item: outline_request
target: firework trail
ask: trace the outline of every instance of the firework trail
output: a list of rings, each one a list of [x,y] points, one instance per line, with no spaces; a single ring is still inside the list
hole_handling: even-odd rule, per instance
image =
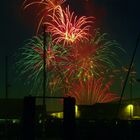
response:
[[[92,105],[96,103],[104,103],[111,102],[119,100],[119,96],[116,93],[110,92],[110,86],[112,85],[112,81],[110,81],[105,84],[103,84],[104,78],[102,78],[102,77],[96,80],[96,79],[92,77],[86,81],[87,82],[83,81],[80,80],[74,83],[72,83],[72,86],[70,91],[64,96],[70,96],[75,98],[76,100],[76,104],[79,105]]]

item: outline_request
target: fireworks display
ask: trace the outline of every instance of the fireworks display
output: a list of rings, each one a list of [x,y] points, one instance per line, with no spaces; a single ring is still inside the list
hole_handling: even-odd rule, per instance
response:
[[[121,63],[118,58],[118,51],[125,52],[115,40],[109,40],[107,33],[102,33],[99,29],[94,28],[95,17],[79,16],[70,10],[69,6],[64,7],[62,6],[65,0],[38,0],[30,2],[26,0],[23,5],[25,10],[26,9],[34,6],[38,8],[40,17],[38,22],[37,35],[28,41],[24,48],[22,49],[21,58],[17,63],[19,70],[21,75],[26,75],[29,80],[33,81],[35,87],[42,85],[43,78],[43,74],[44,46],[43,37],[39,34],[39,30],[42,25],[46,25],[45,32],[49,34],[46,39],[46,50],[45,55],[46,63],[47,87],[50,93],[56,94],[58,89],[62,96],[70,96],[75,97],[77,105],[84,104],[88,104],[103,103],[115,101],[119,100],[119,95],[116,93],[111,91],[112,89],[110,88],[113,84],[112,80],[118,75],[113,73],[113,75],[111,78],[111,73],[109,74],[110,71],[115,71],[117,63]]]

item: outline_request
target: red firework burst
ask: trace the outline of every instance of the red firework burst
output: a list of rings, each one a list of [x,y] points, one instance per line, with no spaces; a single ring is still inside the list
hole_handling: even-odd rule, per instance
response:
[[[116,101],[119,99],[119,96],[116,94],[109,91],[110,89],[111,84],[112,86],[112,81],[107,82],[105,85],[103,84],[104,78],[101,78],[97,79],[97,80],[92,77],[90,78],[86,81],[79,80],[78,82],[72,84],[71,90],[66,95],[66,96],[70,96],[75,98],[76,100],[76,104],[81,105],[89,105],[89,104],[91,105],[97,103],[104,103]]]
[[[47,24],[48,28],[47,27],[47,31],[51,33],[53,37],[53,42],[57,43],[55,44],[63,43],[64,45],[68,44],[72,44],[82,40],[88,40],[90,35],[89,30],[93,21],[94,17],[87,17],[83,16],[79,18],[78,17],[74,15],[74,12],[70,12],[69,7],[67,7],[66,10],[63,10],[57,14],[53,15],[49,15],[49,16],[51,19],[51,21],[50,22],[46,22],[43,24]]]

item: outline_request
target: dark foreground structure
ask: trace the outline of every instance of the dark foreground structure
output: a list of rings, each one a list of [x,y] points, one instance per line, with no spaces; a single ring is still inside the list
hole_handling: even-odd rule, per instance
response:
[[[98,140],[102,139],[113,140],[137,140],[140,138],[140,134],[139,105],[138,107],[139,99],[134,101],[135,107],[129,104],[129,101],[124,101],[120,111],[119,116],[116,117],[116,113],[117,103],[101,104],[97,104],[93,106],[78,106],[79,116],[75,118],[75,102],[73,99],[69,98],[64,99],[63,118],[54,116],[50,112],[46,112],[45,116],[42,114],[43,110],[43,106],[37,106],[34,97],[28,97],[24,99],[16,99],[0,100],[0,140],[76,140]]]

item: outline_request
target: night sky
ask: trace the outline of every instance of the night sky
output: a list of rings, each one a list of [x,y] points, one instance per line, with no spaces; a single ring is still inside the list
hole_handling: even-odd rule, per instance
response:
[[[136,44],[136,40],[140,31],[140,1],[138,0],[81,0],[66,0],[70,7],[77,15],[81,15],[92,16],[96,17],[95,26],[97,28],[99,27],[103,32],[107,32],[112,39],[115,39],[126,51],[128,53],[121,57],[124,59],[126,65],[129,65],[131,60],[133,51]],[[15,72],[15,66],[16,56],[18,56],[18,52],[19,48],[23,47],[25,41],[35,35],[36,26],[37,26],[35,11],[23,11],[22,6],[22,0],[6,0],[1,3],[1,8],[2,12],[1,21],[1,40],[0,63],[0,97],[5,97],[5,56],[8,56],[8,66],[9,70],[8,74],[9,78],[8,80],[9,84],[9,97],[20,98],[24,97],[24,96],[29,94],[27,88],[22,82],[17,80],[17,76]],[[136,79],[140,79],[140,68],[139,61],[140,45],[139,45],[134,62],[136,71],[137,72]],[[136,83],[133,89],[133,97],[140,97],[140,83]]]

